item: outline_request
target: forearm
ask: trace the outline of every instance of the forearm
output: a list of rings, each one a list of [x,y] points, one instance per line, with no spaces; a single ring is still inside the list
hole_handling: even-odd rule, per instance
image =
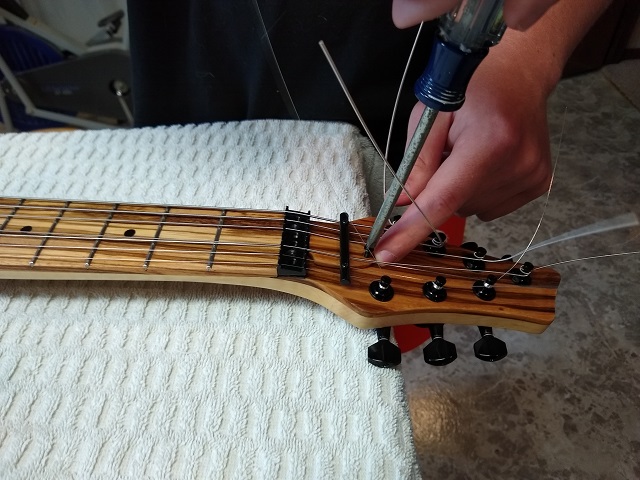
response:
[[[565,65],[574,50],[586,33],[613,0],[561,0],[553,6],[532,26],[524,32],[508,29],[502,42],[492,49],[491,55],[495,61],[497,57],[502,57],[506,61],[511,58],[518,57],[533,75],[537,75],[540,86],[549,94],[561,77]]]

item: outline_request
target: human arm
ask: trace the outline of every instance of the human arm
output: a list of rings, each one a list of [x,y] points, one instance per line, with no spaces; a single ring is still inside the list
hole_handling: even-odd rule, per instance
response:
[[[407,189],[431,222],[437,226],[455,213],[465,216],[476,215],[483,220],[489,220],[509,213],[542,194],[548,188],[551,172],[549,140],[546,118],[546,101],[561,76],[563,66],[582,37],[611,0],[560,0],[537,22],[525,32],[508,29],[501,43],[492,49],[469,83],[466,102],[459,111],[451,113],[440,113],[407,183]],[[399,221],[381,238],[374,251],[379,261],[396,261],[427,237],[430,231],[419,210],[411,205]],[[413,132],[423,107],[418,103],[409,121],[409,133]],[[402,194],[398,204],[408,204],[408,198]],[[442,152],[450,152],[448,158],[442,162]]]

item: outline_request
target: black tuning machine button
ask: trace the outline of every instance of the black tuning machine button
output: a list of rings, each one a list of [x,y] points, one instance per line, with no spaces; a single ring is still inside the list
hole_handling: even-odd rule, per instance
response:
[[[498,279],[493,275],[489,275],[485,280],[479,280],[475,282],[473,286],[473,290],[476,296],[483,300],[488,301],[492,300],[496,297],[496,293],[494,285]]]
[[[465,267],[470,270],[485,270],[485,265],[484,258],[487,252],[485,248],[479,247],[474,250],[473,254],[466,257],[463,261]]]
[[[370,293],[374,299],[383,302],[389,301],[393,298],[394,294],[394,290],[391,284],[391,278],[385,275],[378,280],[371,282],[369,289]]]
[[[429,329],[432,339],[430,343],[423,349],[424,361],[428,364],[436,366],[444,366],[454,361],[457,357],[457,353],[455,345],[451,342],[444,340],[443,335],[443,324],[419,324],[418,327]]]
[[[446,244],[447,238],[444,232],[432,232],[424,243],[423,246],[423,250],[433,256],[440,257],[446,255]]]
[[[475,251],[478,247],[477,243],[475,242],[466,242],[459,246],[462,248],[468,250]]]
[[[441,302],[447,299],[447,292],[444,286],[446,283],[446,278],[442,276],[437,276],[434,281],[426,282],[423,286],[423,293],[425,297],[434,302]]]
[[[481,360],[491,362],[498,361],[504,358],[507,354],[507,350],[505,342],[495,337],[491,327],[478,326],[481,335],[480,339],[474,343],[474,352],[476,357]]]
[[[399,365],[401,362],[401,352],[398,346],[397,346],[390,341],[391,327],[385,327],[376,329],[378,340],[376,343],[368,347],[368,362],[376,366],[383,368],[390,368]]]
[[[530,262],[526,262],[519,268],[514,268],[510,271],[512,272],[511,279],[514,284],[521,285],[531,285],[531,273],[534,267]]]

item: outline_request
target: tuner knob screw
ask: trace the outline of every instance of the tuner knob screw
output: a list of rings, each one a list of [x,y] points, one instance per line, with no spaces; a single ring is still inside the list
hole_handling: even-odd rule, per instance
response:
[[[494,275],[489,275],[486,280],[479,280],[475,282],[473,286],[473,290],[477,297],[483,300],[488,301],[492,300],[496,297],[496,293],[495,289],[493,285],[496,283],[497,279]]]
[[[369,289],[370,293],[374,299],[379,301],[386,302],[392,299],[394,295],[394,290],[391,286],[391,278],[385,275],[380,278],[380,280],[374,281],[370,284]]]
[[[423,287],[423,293],[425,297],[434,302],[441,302],[447,299],[447,292],[444,286],[446,283],[446,278],[442,276],[437,276],[435,280],[430,282],[426,282]]]
[[[481,335],[480,339],[474,343],[474,352],[476,357],[481,360],[491,362],[497,361],[503,359],[507,354],[507,350],[505,342],[495,337],[491,327],[478,326]]]
[[[487,253],[485,248],[479,247],[474,251],[473,255],[466,257],[463,261],[465,267],[470,270],[485,270],[485,263],[483,260]]]

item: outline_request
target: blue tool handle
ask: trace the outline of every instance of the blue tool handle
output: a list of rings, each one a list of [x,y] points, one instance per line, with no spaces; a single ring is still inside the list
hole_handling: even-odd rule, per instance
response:
[[[463,105],[468,84],[477,67],[487,54],[489,50],[487,47],[468,52],[462,51],[459,47],[437,38],[433,45],[428,64],[424,72],[414,85],[414,93],[419,100],[432,109],[440,111],[456,111]]]
[[[438,33],[434,43],[428,65],[423,74],[415,84],[414,91],[419,100],[429,107],[439,111],[453,111],[459,109],[464,102],[466,89],[471,78],[477,67],[487,54],[490,47],[499,43],[506,28],[503,19],[503,0],[460,0],[457,7],[440,18]]]

